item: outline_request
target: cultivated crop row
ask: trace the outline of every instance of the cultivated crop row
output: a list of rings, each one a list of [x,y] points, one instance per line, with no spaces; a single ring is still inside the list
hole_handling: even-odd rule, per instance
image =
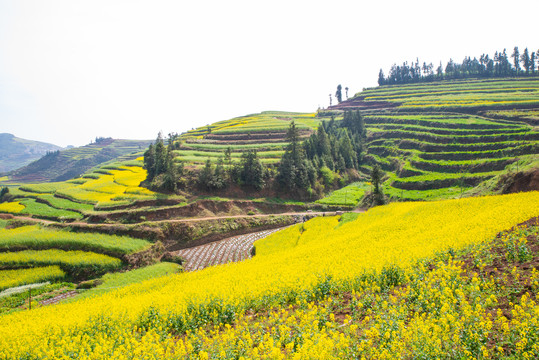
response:
[[[184,271],[193,271],[200,270],[206,267],[215,265],[244,260],[251,257],[251,251],[254,242],[267,236],[281,229],[274,229],[243,235],[241,235],[199,246],[178,251],[177,254],[185,260],[184,267]]]

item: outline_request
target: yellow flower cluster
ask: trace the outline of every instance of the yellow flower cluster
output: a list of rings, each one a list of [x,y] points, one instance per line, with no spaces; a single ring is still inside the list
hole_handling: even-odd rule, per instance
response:
[[[61,270],[59,266],[52,266],[40,267],[24,269],[0,270],[0,290],[1,290],[22,285],[64,278],[66,274]]]
[[[117,170],[108,170],[110,174],[102,174],[96,179],[90,179],[81,184],[72,184],[72,186],[60,188],[57,193],[72,200],[77,201],[103,205],[113,204],[123,200],[131,200],[154,198],[155,193],[138,185],[146,178],[146,171],[142,167],[132,166],[124,166]]]
[[[19,203],[21,202],[17,201],[15,202],[10,202],[0,203],[0,212],[13,213],[18,213],[23,210],[25,206]]]
[[[74,267],[83,266],[90,266],[107,269],[114,269],[119,267],[123,264],[120,259],[114,258],[106,255],[82,251],[68,251],[53,249],[45,250],[30,250],[11,252],[6,252],[0,253],[0,266],[27,266],[38,265],[61,264]]]
[[[417,261],[451,249],[456,250],[491,239],[499,232],[539,214],[539,192],[519,194],[424,203],[398,203],[372,209],[355,220],[339,225],[338,218],[321,218],[292,228],[286,237],[293,236],[298,241],[283,241],[284,250],[277,251],[279,233],[266,240],[274,244],[266,252],[244,262],[218,266],[195,272],[167,276],[127,287],[95,298],[3,316],[0,326],[0,358],[82,359],[129,358],[133,359],[190,358],[314,358],[394,358],[415,356],[414,351],[426,358],[435,358],[445,351],[456,351],[460,357],[492,357],[492,349],[486,346],[493,327],[502,317],[494,318],[488,310],[494,303],[492,280],[473,276],[466,279],[459,264],[452,261],[438,264],[435,272],[429,273]],[[526,324],[509,324],[507,334],[522,342],[520,353],[534,354],[532,337],[516,330],[519,325],[531,332],[537,324],[538,309],[531,297],[517,309],[514,318],[527,318]],[[334,308],[334,299],[316,306],[316,302],[337,291],[352,296],[341,315]],[[400,284],[409,284],[394,291],[387,291]],[[265,311],[273,307],[279,308],[264,315]]]

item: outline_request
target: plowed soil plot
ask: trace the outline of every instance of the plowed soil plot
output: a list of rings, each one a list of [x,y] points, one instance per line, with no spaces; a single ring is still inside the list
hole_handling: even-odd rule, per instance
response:
[[[233,237],[191,248],[179,250],[175,254],[181,256],[185,261],[183,267],[185,271],[193,271],[202,269],[209,266],[239,261],[252,257],[250,253],[254,242],[271,234],[282,229],[272,229]]]

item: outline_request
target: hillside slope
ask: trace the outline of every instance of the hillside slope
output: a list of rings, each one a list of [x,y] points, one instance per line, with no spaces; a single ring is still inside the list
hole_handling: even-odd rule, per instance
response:
[[[0,173],[5,173],[9,171],[17,169],[26,165],[40,158],[48,152],[60,150],[61,147],[48,143],[23,139],[8,133],[0,133]]]
[[[230,329],[247,326],[245,318],[271,320],[266,314],[274,308],[283,314],[286,309],[316,309],[315,300],[329,300],[338,291],[349,295],[363,294],[371,300],[352,304],[351,311],[366,312],[351,324],[352,333],[342,326],[322,344],[361,345],[367,340],[353,330],[365,331],[375,314],[367,310],[374,304],[381,303],[380,297],[398,291],[401,280],[415,281],[410,272],[417,267],[429,269],[429,259],[438,254],[449,256],[466,247],[489,241],[499,232],[539,214],[539,192],[531,193],[435,202],[399,203],[373,209],[351,221],[342,224],[337,217],[317,219],[305,223],[303,229],[295,228],[298,241],[274,250],[270,249],[248,261],[209,268],[204,270],[155,279],[114,291],[99,297],[4,316],[0,328],[0,357],[10,358],[60,358],[64,356],[82,358],[136,356],[143,354],[156,358],[187,358],[190,354],[202,358],[231,358],[223,348],[235,347],[234,355],[255,358],[267,353],[268,358],[291,358],[295,352],[307,351],[315,345],[311,332],[306,332],[295,340],[287,337],[291,333],[288,328],[279,327],[279,334],[257,336],[257,328],[246,328],[242,335],[231,333]],[[449,264],[441,283],[417,281],[440,294],[455,296],[455,304],[462,304],[466,322],[458,330],[459,338],[471,341],[476,337],[465,336],[472,330],[485,332],[490,326],[481,321],[485,310],[491,310],[496,315],[496,296],[488,308],[478,307],[480,289],[491,289],[489,279],[475,279],[470,296],[461,293],[452,273],[462,273]],[[438,296],[425,302],[413,289],[401,301],[412,308],[411,315],[399,319],[409,321],[412,330],[422,334],[422,328],[414,314],[445,314],[447,310]],[[326,313],[317,313],[307,322],[320,330],[330,326],[337,316]],[[387,329],[391,338],[393,329],[387,321],[385,331],[369,338],[379,340]],[[289,326],[302,325],[303,319],[290,319]],[[432,333],[429,327],[419,339],[428,339]],[[270,240],[274,243],[280,241],[278,233]],[[338,351],[327,358],[340,358]],[[358,358],[351,353],[347,358]],[[475,353],[481,346],[472,349]]]
[[[369,172],[371,166],[378,163],[387,173],[385,193],[395,198],[411,200],[415,199],[444,198],[458,196],[483,182],[510,171],[516,173],[524,167],[539,167],[539,131],[537,117],[539,106],[539,77],[510,79],[445,81],[404,85],[383,86],[365,90],[352,98],[329,108],[330,112],[358,109],[362,111],[368,132],[368,142],[365,157],[365,171]]]
[[[120,156],[142,151],[149,145],[151,141],[143,140],[121,140],[107,138],[88,145],[50,153],[37,160],[32,163],[9,174],[10,180],[21,182],[39,182],[62,181],[68,180],[79,176],[95,166],[116,158]]]
[[[256,150],[261,161],[266,164],[274,164],[279,162],[286,146],[286,133],[291,122],[294,121],[299,129],[301,138],[305,139],[316,129],[321,121],[314,113],[299,113],[275,111],[266,111],[261,113],[248,115],[218,122],[186,132],[180,138],[180,149],[175,151],[176,159],[185,161],[187,166],[195,167],[204,164],[208,158],[214,161],[218,158],[223,156],[225,150],[231,148],[231,159],[233,163],[239,161],[242,153],[247,150]]]

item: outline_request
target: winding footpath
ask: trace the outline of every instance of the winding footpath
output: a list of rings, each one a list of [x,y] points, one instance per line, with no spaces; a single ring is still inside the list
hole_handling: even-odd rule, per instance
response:
[[[193,271],[200,270],[206,267],[216,265],[245,260],[251,257],[251,252],[254,242],[280,230],[284,228],[267,230],[233,237],[190,248],[179,250],[172,254],[182,257],[185,261],[183,267],[184,271]]]

